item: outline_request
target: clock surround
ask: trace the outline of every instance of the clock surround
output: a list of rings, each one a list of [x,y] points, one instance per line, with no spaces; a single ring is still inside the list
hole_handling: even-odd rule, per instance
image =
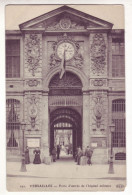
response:
[[[76,52],[76,48],[75,44],[71,41],[67,40],[62,40],[64,41],[61,41],[57,44],[56,49],[56,56],[60,59],[62,60],[64,53],[64,49],[65,51],[65,60],[68,61],[70,60],[75,56]]]

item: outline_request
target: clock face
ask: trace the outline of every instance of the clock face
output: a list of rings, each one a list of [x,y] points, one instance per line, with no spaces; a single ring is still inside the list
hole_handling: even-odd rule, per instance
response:
[[[66,61],[72,59],[75,53],[75,48],[73,44],[68,42],[62,42],[64,43],[60,43],[57,48],[57,54],[60,59],[62,59],[64,54],[64,50],[65,52],[65,59]]]

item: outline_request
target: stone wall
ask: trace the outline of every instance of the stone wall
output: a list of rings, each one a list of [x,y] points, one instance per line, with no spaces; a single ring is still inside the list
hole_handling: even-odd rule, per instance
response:
[[[119,97],[124,99],[124,92],[125,88],[124,79],[115,79],[111,78],[111,39],[110,34],[107,38],[107,33],[102,32],[98,33],[92,32],[84,36],[76,34],[68,36],[63,33],[59,38],[56,34],[50,36],[41,34],[41,33],[32,32],[23,34],[21,40],[21,66],[22,66],[20,79],[7,79],[6,86],[7,84],[7,98],[16,97],[21,100],[21,110],[22,108],[21,120],[24,118],[27,124],[25,134],[25,146],[27,143],[28,139],[36,138],[40,140],[41,156],[43,160],[45,156],[48,156],[49,144],[49,129],[48,96],[47,80],[53,75],[59,71],[61,61],[57,58],[56,51],[57,44],[64,40],[70,41],[75,45],[76,51],[76,56],[71,60],[66,63],[66,70],[71,70],[76,74],[81,71],[80,78],[83,82],[83,115],[83,125],[82,129],[83,139],[83,147],[90,145],[94,148],[93,159],[93,163],[106,163],[108,159],[110,144],[109,124],[111,123],[111,103],[113,99]],[[33,160],[33,148],[31,148],[31,154]]]

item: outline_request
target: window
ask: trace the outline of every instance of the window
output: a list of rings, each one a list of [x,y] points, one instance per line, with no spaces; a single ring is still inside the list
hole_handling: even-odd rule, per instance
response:
[[[125,100],[120,99],[118,100],[114,100],[112,103],[112,118],[115,125],[115,132],[113,132],[112,137],[112,143],[113,147],[125,147],[126,143],[125,136],[126,132],[125,134]]]
[[[17,147],[18,145],[18,144],[16,140],[19,136],[18,135],[18,130],[20,130],[20,102],[18,100],[14,99],[8,99],[6,102],[6,120],[7,136],[7,147]]]
[[[125,100],[120,99],[118,100],[114,100],[112,104],[112,112],[125,112]]]
[[[124,52],[124,43],[120,42],[119,43],[119,39],[118,42],[116,41],[112,43],[112,77],[124,77],[125,75],[125,67]]]
[[[6,43],[6,78],[19,78],[20,76],[20,40],[7,40]]]

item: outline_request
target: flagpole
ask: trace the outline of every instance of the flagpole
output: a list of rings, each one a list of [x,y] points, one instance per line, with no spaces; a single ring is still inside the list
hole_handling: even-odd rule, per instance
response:
[[[61,66],[60,79],[62,79],[63,75],[64,77],[65,71],[65,48],[64,50],[63,57],[61,62]]]
[[[66,85],[66,60],[64,56],[65,62],[65,66],[64,79],[64,88]],[[65,107],[66,105],[66,94],[65,96]],[[65,89],[63,90],[65,91]],[[66,50],[65,51],[66,53]],[[66,92],[64,92],[64,93],[65,93]]]
[[[64,82],[66,86],[66,58],[65,60],[65,70],[64,75],[65,73],[64,78]],[[65,52],[67,51],[66,49]]]

